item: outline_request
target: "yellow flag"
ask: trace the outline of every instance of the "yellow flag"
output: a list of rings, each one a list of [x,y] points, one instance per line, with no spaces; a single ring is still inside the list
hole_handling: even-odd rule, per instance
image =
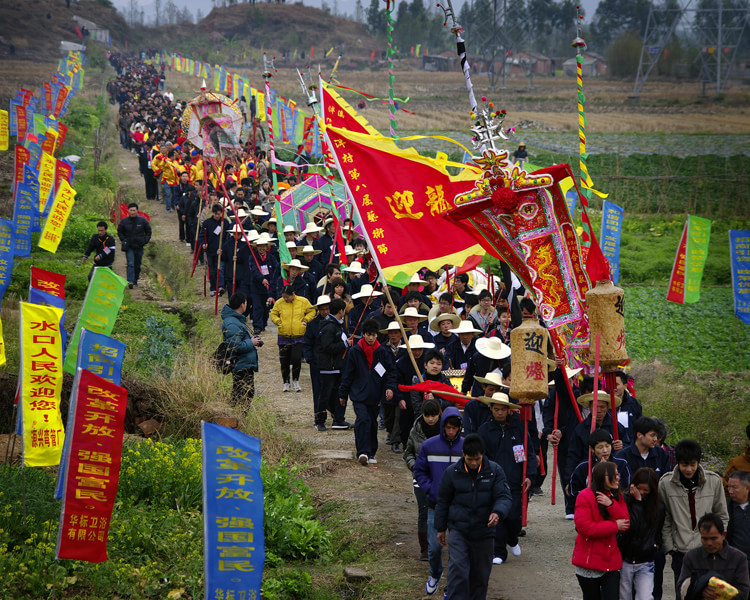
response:
[[[62,309],[21,302],[21,370],[22,376],[20,397],[23,428],[23,453],[25,466],[53,466],[59,464],[64,442],[64,432],[60,409],[60,401],[63,379],[63,350],[59,327],[63,313]]]
[[[9,146],[9,131],[8,112],[5,110],[0,110],[0,151],[7,151]]]
[[[266,115],[264,97],[264,93],[258,90],[256,96],[257,111],[256,115],[260,121],[266,121]]]
[[[332,47],[326,52],[325,56],[326,58],[333,52],[334,48]]]
[[[75,201],[75,197],[76,193],[66,180],[62,180],[40,238],[38,246],[52,253],[55,253],[62,238],[63,232],[73,206]]]
[[[3,335],[2,326],[2,322],[0,319],[0,366],[6,365],[6,360],[5,345]]]
[[[39,199],[40,211],[44,211],[46,205],[49,197],[50,192],[54,186],[56,161],[52,155],[44,151],[40,160],[39,171]]]

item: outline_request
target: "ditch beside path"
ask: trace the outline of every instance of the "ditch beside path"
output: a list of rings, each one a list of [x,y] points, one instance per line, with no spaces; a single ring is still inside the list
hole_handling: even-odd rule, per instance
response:
[[[262,337],[265,343],[259,350],[260,371],[256,375],[256,395],[265,398],[270,406],[279,416],[281,429],[293,439],[310,447],[314,455],[350,453],[351,459],[324,461],[327,467],[322,475],[310,475],[306,481],[318,503],[335,502],[348,512],[347,519],[354,538],[374,529],[390,531],[386,547],[375,548],[377,560],[362,563],[375,582],[395,579],[402,583],[402,592],[391,598],[426,598],[424,586],[428,573],[427,563],[418,561],[419,551],[416,534],[417,512],[410,474],[400,454],[395,454],[385,443],[385,431],[380,431],[376,466],[363,467],[354,461],[354,439],[353,430],[317,432],[313,426],[313,409],[309,370],[304,363],[301,379],[302,393],[282,393],[275,328],[271,323]],[[520,542],[523,554],[519,557],[510,556],[506,564],[492,567],[488,600],[573,600],[581,597],[571,561],[575,534],[573,523],[565,520],[559,485],[556,507],[550,505],[551,479],[548,475],[543,487],[545,496],[535,496],[529,504],[527,534]],[[154,241],[171,244],[177,252],[189,254],[189,249],[178,240],[177,214],[166,212],[163,204],[139,200],[140,209],[150,214]],[[145,198],[144,183],[139,173],[136,155],[122,150],[118,144],[119,180],[121,185],[136,189],[138,198]],[[158,283],[143,276],[139,287],[126,291],[131,297],[141,300],[162,300]],[[203,297],[203,277],[197,271],[194,280],[195,302],[207,311],[214,311],[214,299]],[[665,574],[665,598],[673,597],[671,570],[667,567]],[[119,252],[114,270],[125,277],[125,261]],[[347,421],[354,422],[353,410],[350,405],[347,410]],[[442,598],[443,580],[438,592],[431,598]],[[226,301],[226,296],[219,300],[219,310]],[[220,316],[216,316],[216,328],[221,326]],[[548,457],[551,469],[552,457],[551,450]],[[148,268],[147,259],[144,255],[144,266]]]

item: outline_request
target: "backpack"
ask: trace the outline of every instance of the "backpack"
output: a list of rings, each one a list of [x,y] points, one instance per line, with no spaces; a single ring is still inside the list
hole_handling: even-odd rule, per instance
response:
[[[236,358],[228,348],[225,342],[222,341],[211,356],[211,362],[218,373],[225,375],[232,373],[236,364]]]

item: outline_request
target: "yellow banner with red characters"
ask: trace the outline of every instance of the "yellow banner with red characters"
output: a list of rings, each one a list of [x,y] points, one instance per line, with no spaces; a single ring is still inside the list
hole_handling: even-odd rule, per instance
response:
[[[6,365],[6,358],[5,345],[3,335],[2,325],[2,321],[0,319],[0,366]]]
[[[39,241],[39,247],[53,253],[55,253],[62,238],[63,232],[75,201],[75,197],[76,193],[66,180],[61,180],[59,188],[50,211]]]
[[[53,466],[59,464],[64,442],[64,431],[60,408],[60,402],[63,379],[63,347],[59,329],[63,311],[54,307],[37,305],[20,302],[21,316],[21,386],[19,398],[23,437],[23,457],[25,466]]]
[[[9,147],[9,121],[8,112],[5,110],[0,110],[0,151],[7,151]]]
[[[49,199],[50,191],[54,188],[55,178],[56,159],[49,152],[43,152],[39,164],[39,200],[40,212],[44,210]]]

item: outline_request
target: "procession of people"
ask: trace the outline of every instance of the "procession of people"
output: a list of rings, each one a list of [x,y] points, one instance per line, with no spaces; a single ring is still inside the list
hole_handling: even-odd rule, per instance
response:
[[[228,298],[221,312],[223,339],[234,360],[232,402],[249,410],[255,392],[253,377],[260,367],[257,349],[273,328],[279,359],[279,392],[309,396],[310,427],[317,431],[353,432],[354,459],[365,467],[376,467],[383,440],[386,452],[402,455],[411,474],[417,509],[414,515],[420,551],[415,558],[425,561],[425,594],[434,595],[443,582],[445,599],[485,599],[490,572],[523,555],[523,505],[542,491],[545,474],[551,472],[553,448],[563,496],[558,517],[573,521],[577,533],[571,566],[585,600],[662,599],[664,570],[669,556],[677,598],[719,598],[718,581],[734,587],[737,600],[749,600],[750,459],[737,459],[724,479],[704,467],[700,443],[686,438],[672,448],[666,443],[668,424],[645,412],[637,399],[636,382],[624,371],[617,371],[613,391],[597,375],[569,369],[561,355],[550,363],[548,396],[537,402],[530,421],[523,421],[520,403],[511,393],[511,355],[524,350],[511,345],[511,333],[525,318],[539,321],[532,297],[501,276],[487,285],[447,264],[438,271],[418,267],[404,288],[381,283],[367,243],[351,219],[338,228],[338,217],[325,210],[299,228],[284,222],[274,208],[273,177],[293,185],[304,173],[290,173],[268,162],[266,154],[250,137],[236,156],[218,166],[208,161],[179,131],[185,105],[161,90],[163,69],[114,53],[109,59],[119,75],[107,88],[119,106],[120,144],[137,155],[146,200],[157,201],[178,224],[179,237],[199,273],[205,273],[208,295]],[[117,230],[128,260],[128,282],[137,286],[144,247],[152,232],[134,204]],[[99,242],[93,239],[87,252],[100,265],[110,265],[108,248],[115,248],[103,222]],[[433,391],[405,390],[418,384],[434,385]],[[450,548],[445,579],[442,547]]]

